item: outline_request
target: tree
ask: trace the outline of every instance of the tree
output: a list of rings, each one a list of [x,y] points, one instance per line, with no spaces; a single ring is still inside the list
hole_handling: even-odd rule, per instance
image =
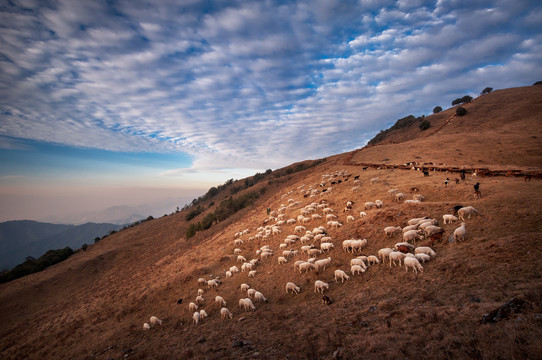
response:
[[[462,107],[458,107],[456,110],[456,115],[459,116],[463,116],[467,114],[467,110],[466,109]]]
[[[427,120],[423,120],[419,125],[419,127],[422,131],[427,130],[430,126],[430,122]]]
[[[483,95],[487,94],[493,91],[493,88],[489,87],[487,87],[480,93]]]
[[[534,83],[533,86],[536,85],[542,85],[542,81],[538,81]]]
[[[452,106],[454,106],[458,105],[462,103],[462,99],[460,98],[458,98],[452,101]]]
[[[467,95],[465,95],[465,96],[461,98],[461,102],[464,103],[469,103],[474,99],[471,96]]]
[[[442,107],[438,106],[437,106],[433,109],[433,113],[436,114],[442,111],[443,110]]]

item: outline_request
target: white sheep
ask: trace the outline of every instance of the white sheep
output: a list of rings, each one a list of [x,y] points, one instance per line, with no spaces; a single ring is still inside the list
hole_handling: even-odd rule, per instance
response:
[[[424,247],[419,247],[415,248],[414,253],[417,254],[423,253],[429,255],[433,260],[436,256],[436,254],[430,247],[422,246]]]
[[[382,200],[375,200],[375,207],[380,209],[381,208],[383,207],[384,203]]]
[[[477,215],[478,213],[478,212],[475,208],[471,206],[466,206],[468,207],[464,207],[458,210],[458,216],[460,220],[465,221],[465,215],[467,215],[470,220],[471,215]]]
[[[200,296],[202,296],[204,294],[204,290],[202,289],[198,289],[197,295],[198,294]]]
[[[367,266],[364,260],[358,258],[354,258],[350,260],[350,264],[351,266],[356,265],[361,266],[365,271],[367,268]]]
[[[243,251],[241,249],[237,248],[234,249],[234,254],[237,255],[241,253]]]
[[[143,329],[146,330],[150,330],[151,327],[150,326],[148,323],[144,323],[143,325]]]
[[[220,306],[226,306],[226,302],[223,298],[223,297],[217,295],[216,297],[215,295],[215,303],[216,303]]]
[[[419,194],[416,194],[413,196],[413,200],[421,202],[425,199],[423,195]]]
[[[466,223],[462,222],[460,227],[455,229],[453,235],[454,237],[454,241],[464,241],[466,233],[466,229],[465,224]]]
[[[360,214],[360,218],[365,218],[367,215],[367,213],[363,211],[361,211]]]
[[[221,319],[225,319],[229,317],[231,320],[233,317],[233,316],[231,312],[225,307],[222,307],[220,311],[221,317]]]
[[[322,250],[321,249],[313,248],[308,250],[308,255],[312,257],[314,257],[316,255],[322,254]]]
[[[192,317],[193,323],[197,325],[199,322],[201,318],[201,316],[199,312],[194,312]]]
[[[321,271],[321,267],[323,271],[324,270],[331,264],[331,257],[326,258],[328,259],[322,259],[315,261],[314,265],[317,271]]]
[[[403,235],[403,241],[406,242],[411,242],[409,241],[415,242],[417,238],[418,239],[423,239],[423,236],[421,235],[419,230],[412,230],[405,232]]]
[[[237,258],[237,262],[241,262],[242,263],[247,261],[245,257],[241,255],[238,255]]]
[[[150,324],[153,328],[156,324],[162,325],[162,320],[161,320],[155,316],[151,316],[150,319]]]
[[[384,230],[386,237],[391,237],[396,232],[401,231],[401,227],[397,226],[389,226],[385,228],[384,229]]]
[[[306,231],[306,228],[303,226],[296,226],[294,229],[294,233],[296,233],[297,235],[297,233],[301,234]]]
[[[419,261],[423,263],[431,260],[431,257],[428,255],[424,253],[417,253],[419,254],[415,254],[415,256],[418,260]]]
[[[212,279],[207,282],[208,287],[211,288],[218,288],[219,284],[220,286],[220,281],[216,279]]]
[[[205,303],[205,299],[200,295],[198,295],[195,300],[196,304],[199,305],[203,305]]]
[[[344,280],[350,280],[350,278],[343,270],[337,269],[334,273],[334,278],[337,283],[339,278],[340,278],[342,283],[344,283]]]
[[[226,278],[232,277],[233,275],[231,271],[226,271],[225,274]]]
[[[393,201],[397,202],[400,201],[404,200],[406,196],[404,193],[396,193],[394,196]]]
[[[256,301],[260,302],[264,301],[262,302],[268,303],[268,301],[262,293],[258,291],[257,290],[254,294],[254,300],[258,300]]]
[[[353,264],[355,265],[351,265],[351,271],[352,275],[356,275],[357,272],[358,276],[360,274],[366,271],[365,270],[362,266],[361,266],[357,264]]]
[[[325,290],[326,290],[329,288],[329,284],[326,283],[322,281],[318,280],[316,280],[315,283],[315,288],[314,292],[319,292],[323,294]]]
[[[293,283],[292,282],[288,282],[287,284],[286,282],[286,291],[288,294],[291,289],[292,293],[297,294],[300,292],[300,288]]]
[[[394,251],[394,249],[388,248],[383,248],[378,251],[378,255],[383,262],[387,260],[389,258],[389,254]]]
[[[204,309],[201,309],[200,311],[200,315],[201,319],[206,318],[204,317],[208,317],[208,315]]]
[[[451,214],[446,214],[444,215],[443,216],[443,223],[446,224],[450,224],[458,220],[459,219],[455,216]]]
[[[350,215],[348,215],[346,219],[347,224],[349,222],[355,221],[355,220],[354,216]]]
[[[196,303],[192,302],[190,302],[189,305],[189,310],[192,311],[196,311],[198,309],[198,305]]]
[[[392,264],[392,261],[394,266],[398,265],[395,263],[398,262],[400,267],[401,263],[401,261],[405,258],[405,254],[404,254],[401,252],[396,251],[392,251],[388,256],[390,261],[390,268]]]
[[[333,243],[322,243],[321,242],[320,247],[322,251],[327,251],[331,250],[334,246]]]
[[[406,256],[403,261],[405,266],[405,269],[408,273],[408,269],[409,267],[413,269],[416,274],[418,271],[423,272],[423,268],[416,257],[412,256]]]
[[[230,267],[229,271],[233,273],[232,274],[238,273],[239,272],[239,268],[238,270],[237,266],[234,266]]]
[[[364,204],[364,208],[365,210],[372,209],[374,206],[375,208],[375,203],[373,202],[365,202]]]
[[[251,298],[253,297],[256,292],[256,290],[252,288],[251,288],[247,290],[247,295]]]
[[[378,264],[380,263],[379,259],[375,256],[373,255],[369,255],[367,258],[367,260],[370,266],[371,265]]]
[[[198,281],[198,285],[205,285],[207,282],[208,281],[204,278],[199,278]]]
[[[248,277],[254,277],[257,271],[255,270],[251,270],[250,272],[249,270]]]
[[[318,220],[322,218],[322,216],[318,214],[312,214],[311,217],[313,220]]]
[[[241,291],[245,291],[245,292],[249,290],[250,289],[250,285],[246,284],[247,283],[242,283],[240,286]]]
[[[250,298],[239,299],[239,307],[245,308],[243,309],[246,311],[255,311],[256,309]]]
[[[288,260],[284,257],[280,256],[282,257],[279,257],[277,258],[278,262],[278,264],[283,264],[288,262]]]
[[[301,274],[303,271],[308,272],[311,270],[316,269],[315,264],[313,264],[309,262],[304,262],[300,264],[299,265],[299,270]]]

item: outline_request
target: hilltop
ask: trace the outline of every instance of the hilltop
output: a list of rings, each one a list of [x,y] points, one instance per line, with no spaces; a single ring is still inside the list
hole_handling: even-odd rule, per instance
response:
[[[431,118],[431,128],[422,132],[417,127],[394,134],[381,143],[319,161],[308,161],[258,176],[258,181],[242,180],[227,184],[180,212],[122,230],[42,272],[0,285],[0,312],[4,325],[0,333],[0,354],[3,359],[35,358],[114,359],[293,359],[470,358],[483,359],[538,358],[542,352],[540,343],[542,303],[542,246],[541,180],[510,176],[474,177],[469,173],[465,180],[455,184],[456,173],[409,171],[390,166],[412,161],[462,167],[495,167],[539,172],[542,162],[541,145],[542,86],[495,91],[471,102],[466,116],[449,121],[453,108]],[[278,265],[279,246],[298,224],[281,226],[281,233],[264,239],[255,237],[260,227],[274,222],[267,213],[288,205],[285,218],[296,218],[306,205],[325,200],[343,226],[332,230],[323,219],[310,221],[305,228],[327,227],[335,248],[317,258],[332,257],[330,269],[300,274],[292,264],[305,254]],[[402,237],[386,238],[382,228],[392,225],[405,226],[409,219],[426,216],[436,218],[445,230],[445,241],[435,243],[436,259],[423,264],[423,274],[387,264],[371,265],[363,275],[351,276],[349,260],[359,255],[376,255],[381,248],[393,247]],[[200,222],[224,202],[252,193],[259,194],[227,218],[187,238],[189,227]],[[442,225],[442,217],[456,205],[473,205],[480,215],[466,220],[467,235],[463,243],[447,241],[459,223]],[[254,279],[242,272],[226,279],[224,272],[237,263],[234,248],[239,247],[247,260],[257,257],[256,251],[266,244],[275,251],[272,257],[257,264]],[[239,288],[243,282],[264,293],[270,303],[255,303],[255,312],[245,312],[236,305],[245,296]],[[517,297],[527,305],[495,322],[482,323],[482,316]],[[208,318],[193,326],[187,304],[195,300],[198,288],[204,288]],[[415,186],[426,200],[413,205],[393,201],[387,192],[395,187],[412,199]],[[343,239],[368,239],[367,246],[358,254],[345,253],[341,245]],[[327,294],[334,302],[325,306],[313,286],[317,278],[330,284]],[[234,319],[221,320],[214,296],[223,296]],[[198,278],[221,278],[222,284],[216,291],[198,285]],[[163,325],[144,332],[142,326],[152,314],[163,320]],[[334,269],[344,269],[352,278],[341,285],[333,280]],[[286,294],[284,287],[289,280],[301,287],[300,295]],[[504,104],[514,104],[513,117],[497,115]],[[365,201],[384,200],[382,209],[364,209]],[[471,189],[480,181],[482,197],[474,200]],[[235,234],[246,229],[242,245],[234,246]],[[349,213],[342,212],[348,199],[355,202]],[[366,163],[387,164],[391,167],[363,167]],[[196,205],[203,211],[186,220]],[[301,249],[299,241],[287,249]],[[355,221],[346,222],[346,215],[354,215]],[[453,180],[444,188],[446,176]],[[415,246],[428,244],[424,239]]]

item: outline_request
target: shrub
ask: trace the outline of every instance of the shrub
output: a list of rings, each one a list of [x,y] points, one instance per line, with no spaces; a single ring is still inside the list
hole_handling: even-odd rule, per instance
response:
[[[493,91],[493,88],[489,87],[487,87],[480,93],[484,95],[485,94],[487,94]]]
[[[198,205],[195,209],[193,209],[185,216],[185,220],[188,221],[189,221],[204,211],[204,210],[202,207]]]
[[[428,129],[429,127],[430,129],[430,122],[428,120],[424,120],[419,124],[419,128],[423,131]]]
[[[438,106],[437,106],[433,109],[433,113],[436,114],[442,111],[443,110],[442,107]]]
[[[85,242],[81,247],[82,250],[85,251],[87,250],[88,246]]]
[[[459,116],[463,116],[467,114],[467,110],[466,109],[462,107],[458,107],[456,110],[456,115]]]
[[[542,85],[542,81],[538,81],[534,83],[533,86],[538,85]]]
[[[467,95],[465,95],[465,96],[461,98],[461,102],[464,103],[469,103],[474,99],[471,96]]]
[[[458,105],[462,103],[462,99],[460,98],[458,98],[452,101],[452,106],[454,106]]]

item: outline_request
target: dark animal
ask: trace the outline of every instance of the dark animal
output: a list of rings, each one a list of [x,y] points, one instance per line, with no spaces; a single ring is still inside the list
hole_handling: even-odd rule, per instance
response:
[[[356,180],[360,178],[360,175],[358,175],[353,178]]]
[[[329,189],[323,189],[322,192],[325,192]]]
[[[460,180],[457,178],[455,178],[456,185],[457,184],[459,184]]]
[[[364,170],[364,171],[368,169],[368,166],[364,167],[361,169]]]
[[[308,198],[310,194],[304,194],[303,196],[304,198]]]
[[[454,215],[457,215],[458,210],[462,208],[464,206],[460,205],[456,205],[454,206],[449,210],[452,210]]]
[[[474,187],[474,192],[475,192],[479,191],[480,184],[479,182],[475,184]]]
[[[322,302],[326,305],[331,305],[333,303],[331,299],[326,295],[323,295],[322,298]]]
[[[183,300],[182,298],[181,298],[177,300],[177,304],[181,304]]]
[[[431,246],[433,246],[434,242],[437,241],[442,242],[443,237],[444,233],[444,229],[443,231],[438,233],[432,234],[429,238],[430,247]]]
[[[342,180],[338,180],[337,183],[342,183]]]
[[[397,251],[401,252],[405,254],[409,253],[410,251],[408,247],[404,245],[401,245],[397,247]]]
[[[464,182],[465,178],[465,172],[463,169],[460,174],[460,176],[461,180],[463,180]]]
[[[411,187],[410,190],[410,192],[418,192],[419,190],[419,188],[417,187]]]
[[[425,176],[429,176],[429,172],[427,170],[423,170],[424,177]]]
[[[331,182],[332,185],[336,184],[336,182]]]

